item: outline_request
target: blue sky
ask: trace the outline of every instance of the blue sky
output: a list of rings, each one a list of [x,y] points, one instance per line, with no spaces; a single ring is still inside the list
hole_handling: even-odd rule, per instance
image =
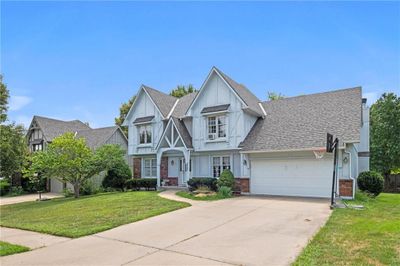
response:
[[[400,95],[400,2],[390,2],[144,2],[29,2],[1,1],[1,70],[12,96],[9,114],[10,119],[28,126],[33,114],[63,119],[78,119],[89,122],[94,127],[112,125],[121,103],[126,101],[135,94],[142,83],[163,91],[168,92],[178,84],[193,84],[196,88],[200,87],[212,66],[216,66],[237,81],[246,85],[262,100],[266,99],[267,91],[279,92],[287,96],[292,96],[362,85],[364,94],[372,101],[385,91],[393,91]]]

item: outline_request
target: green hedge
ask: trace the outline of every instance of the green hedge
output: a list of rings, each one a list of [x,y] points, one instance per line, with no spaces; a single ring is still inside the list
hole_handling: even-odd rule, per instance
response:
[[[139,190],[143,188],[147,190],[153,189],[156,190],[157,188],[157,179],[155,178],[133,178],[135,179],[130,179],[126,181],[125,186],[127,189],[138,190]]]
[[[217,180],[216,178],[206,177],[194,177],[187,181],[189,186],[189,190],[192,191],[193,191],[197,189],[201,186],[207,186],[210,190],[215,191],[217,191]]]
[[[359,174],[357,181],[358,186],[361,191],[368,192],[377,196],[383,191],[384,183],[384,179],[382,175],[377,172],[371,171],[367,171]]]

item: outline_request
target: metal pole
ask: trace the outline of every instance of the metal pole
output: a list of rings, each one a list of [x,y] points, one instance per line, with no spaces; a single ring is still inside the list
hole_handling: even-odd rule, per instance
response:
[[[338,139],[336,138],[334,142],[334,165],[332,181],[331,201],[331,207],[332,209],[335,203],[335,191],[336,175],[336,169],[337,157],[337,153]]]

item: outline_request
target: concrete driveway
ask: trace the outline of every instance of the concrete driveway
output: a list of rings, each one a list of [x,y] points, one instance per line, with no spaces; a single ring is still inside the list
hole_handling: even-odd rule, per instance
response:
[[[1,265],[288,265],[293,261],[308,241],[328,219],[330,213],[328,200],[281,198],[240,197],[232,199],[210,202],[194,202],[192,207],[183,209],[119,227],[97,234],[56,244],[29,252],[1,258]],[[164,196],[174,198],[173,192],[167,191]]]
[[[18,196],[8,197],[0,197],[0,205],[6,205],[24,202],[35,201],[38,199],[38,194],[34,193],[36,194],[31,194]],[[50,199],[54,198],[65,197],[61,194],[48,192],[49,193],[42,193],[42,199],[46,199],[44,198]]]

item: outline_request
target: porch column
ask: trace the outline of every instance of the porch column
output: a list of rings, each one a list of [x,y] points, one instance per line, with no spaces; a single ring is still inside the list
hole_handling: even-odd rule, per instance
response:
[[[185,161],[185,167],[184,171],[185,181],[187,182],[190,178],[189,166],[190,162],[190,151],[184,150],[182,150],[184,155]]]
[[[158,188],[161,187],[161,179],[160,177],[161,173],[160,169],[161,165],[161,159],[162,153],[161,148],[158,152],[157,150],[157,155],[156,159],[157,169],[156,167],[157,173],[157,186]]]

